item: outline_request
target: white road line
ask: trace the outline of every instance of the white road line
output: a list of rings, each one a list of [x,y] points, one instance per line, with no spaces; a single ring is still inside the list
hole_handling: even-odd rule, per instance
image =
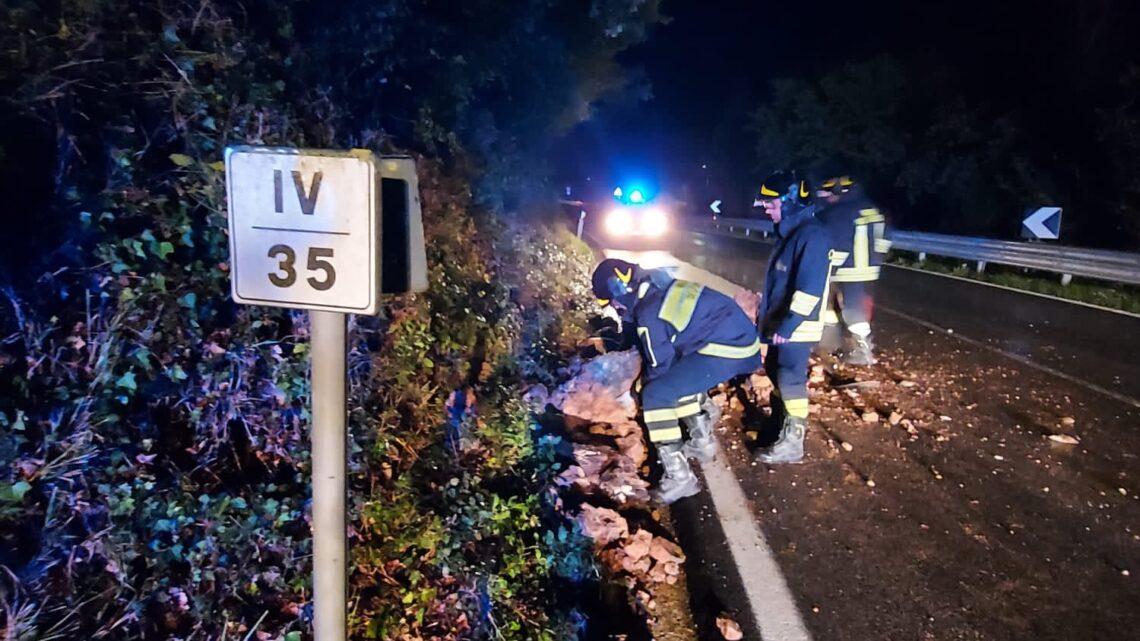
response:
[[[810,637],[787,583],[772,552],[748,507],[749,503],[737,479],[731,470],[722,452],[713,462],[702,465],[703,474],[728,546],[742,582],[753,617],[757,623],[764,641],[810,641]],[[639,252],[606,249],[603,253],[609,258],[619,258],[637,263],[647,268],[675,267],[677,277],[696,282],[730,295],[744,288],[716,275],[679,260],[670,253],[661,251]]]
[[[754,619],[758,623],[763,641],[807,641],[811,639],[789,588],[770,547],[756,524],[755,517],[748,508],[748,501],[735,476],[724,459],[726,454],[720,453],[713,462],[701,465],[705,480],[731,553],[738,570]]]
[[[931,330],[939,332],[967,343],[990,351],[1006,357],[1021,364],[1062,379],[1066,381],[1136,408],[1140,408],[1140,400],[1108,389],[1085,380],[1031,360],[1025,357],[946,329],[933,323],[929,322],[880,304],[876,305],[876,309],[917,324]]]
[[[927,275],[938,276],[978,285],[982,285],[1008,291],[1042,298],[1059,302],[1082,306],[1100,311],[1108,312],[1140,319],[1140,314],[1083,301],[1061,297],[1049,294],[1022,289],[990,282],[908,266],[891,263],[884,263],[888,267],[915,272]]]
[[[757,623],[764,641],[810,641],[810,637],[793,596],[772,552],[748,507],[749,502],[722,452],[710,463],[702,465],[703,475],[731,554],[742,582],[754,619]],[[1140,409],[1140,400],[1117,393],[1007,351],[947,330],[934,324],[879,304],[877,309],[984,349],[1000,354],[1026,366],[1039,370]],[[667,252],[644,252],[604,250],[606,257],[621,258],[642,264],[646,267],[676,266],[678,277],[701,283],[730,295],[743,287],[678,259]]]

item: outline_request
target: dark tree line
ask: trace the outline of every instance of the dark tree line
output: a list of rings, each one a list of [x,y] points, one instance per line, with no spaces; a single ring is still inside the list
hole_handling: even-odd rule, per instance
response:
[[[938,51],[935,45],[920,53],[880,56],[835,67],[823,73],[786,78],[773,83],[766,101],[753,113],[759,169],[790,163],[808,166],[837,163],[858,174],[903,227],[951,233],[1011,237],[1017,233],[1024,209],[1042,204],[1065,207],[1062,242],[1112,247],[1140,248],[1140,57],[1128,41],[1137,23],[1136,10],[1124,4],[1055,2],[1023,7],[1010,23],[990,26],[997,35],[959,42],[948,51]]]
[[[0,202],[4,202],[3,242],[19,239],[7,253],[9,269],[29,263],[68,234],[65,218],[132,180],[133,171],[149,171],[191,140],[209,138],[215,143],[238,142],[209,109],[186,110],[177,101],[189,94],[263,113],[289,111],[293,136],[273,143],[414,148],[470,169],[478,200],[494,209],[510,208],[546,190],[546,154],[551,135],[590,115],[591,102],[626,91],[632,81],[615,61],[616,54],[645,38],[650,27],[661,20],[657,0],[529,0],[450,2],[423,0],[287,0],[283,2],[140,1],[40,2],[15,0],[0,7]]]

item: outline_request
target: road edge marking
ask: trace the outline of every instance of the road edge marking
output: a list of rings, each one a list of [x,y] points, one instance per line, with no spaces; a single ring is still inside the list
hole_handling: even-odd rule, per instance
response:
[[[1135,408],[1140,409],[1140,400],[1111,390],[1045,365],[1033,361],[1028,358],[947,329],[936,324],[913,316],[884,305],[877,304],[876,309],[914,323],[931,330],[936,331],[975,346],[998,354],[1039,371],[1046,373]]]
[[[1059,302],[1077,305],[1101,311],[1113,313],[1140,319],[1140,313],[1136,313],[1078,300],[1066,298],[1044,293],[984,281],[960,276],[927,270],[910,266],[887,263],[883,265],[895,268],[923,274],[943,277],[964,282],[991,287]]]
[[[746,595],[754,619],[764,641],[812,641],[808,632],[787,582],[772,551],[757,524],[757,518],[748,507],[750,503],[727,461],[723,442],[720,451],[713,461],[701,466],[707,489]],[[678,258],[670,252],[663,251],[680,267],[702,273],[712,288],[730,286],[739,289],[747,289],[723,277]],[[603,249],[605,257],[629,256],[630,250]]]
[[[748,507],[749,502],[731,468],[725,460],[726,455],[722,442],[721,452],[712,462],[701,465],[706,487],[711,498],[755,620],[764,641],[807,641],[811,640],[794,598],[771,549],[757,525],[755,516]]]

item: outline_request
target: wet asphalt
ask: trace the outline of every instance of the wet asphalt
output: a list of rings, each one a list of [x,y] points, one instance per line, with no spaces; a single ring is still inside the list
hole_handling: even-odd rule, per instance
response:
[[[737,425],[721,431],[733,451],[726,454],[816,639],[1127,639],[1140,623],[1140,594],[1130,577],[1140,563],[1140,496],[1137,491],[1140,432],[1135,429],[1140,390],[1140,318],[931,274],[889,267],[879,284],[876,298],[878,339],[890,361],[884,386],[906,369],[917,378],[922,398],[950,429],[907,439],[902,431],[870,429],[825,407],[824,424],[855,446],[853,455],[837,450],[813,432],[807,465],[764,470],[751,464]],[[711,619],[725,612],[742,624],[746,639],[761,639],[708,496],[701,495],[673,507],[674,525],[687,554],[691,604],[706,638],[718,638]],[[653,247],[628,247],[653,262],[666,254],[754,291],[761,287],[770,245],[720,236],[685,234]],[[1075,416],[1081,446],[1060,449],[1048,440],[1064,416]],[[863,477],[879,479],[878,488],[863,487]]]
[[[1123,396],[1140,405],[1140,317],[1108,311],[1035,295],[903,268],[885,267],[880,281],[876,286],[876,305],[881,312],[898,312],[953,332]],[[703,234],[674,237],[668,244],[669,251],[680,259],[751,289],[761,289],[770,244]]]

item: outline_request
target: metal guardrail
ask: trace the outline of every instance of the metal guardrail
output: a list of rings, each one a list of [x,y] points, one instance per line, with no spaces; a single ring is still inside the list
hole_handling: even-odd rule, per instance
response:
[[[983,271],[988,263],[1000,264],[1060,274],[1062,284],[1068,284],[1074,276],[1078,276],[1119,283],[1140,284],[1140,253],[1135,253],[1038,243],[1010,241],[898,230],[893,230],[888,234],[894,249],[917,253],[920,262],[930,255],[957,258],[974,262],[978,271]],[[762,241],[774,233],[771,221],[762,220],[721,218],[714,220],[692,220],[692,226],[714,232]]]

